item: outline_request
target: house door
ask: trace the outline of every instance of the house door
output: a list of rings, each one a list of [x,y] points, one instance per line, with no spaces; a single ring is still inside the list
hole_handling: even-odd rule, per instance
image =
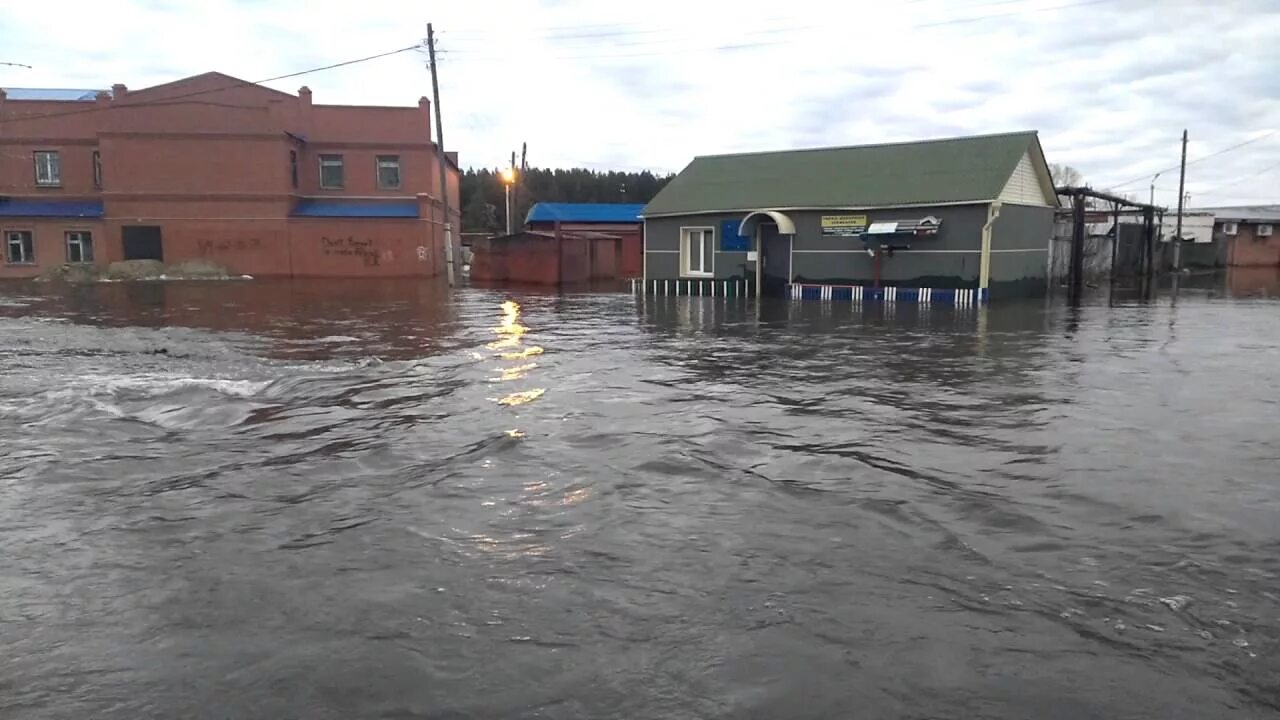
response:
[[[780,297],[786,295],[788,285],[791,281],[791,236],[780,234],[777,225],[762,223],[758,229],[762,252],[760,253],[762,264],[762,290],[764,295]]]
[[[123,254],[124,260],[156,260],[163,261],[163,247],[160,226],[123,226],[122,231]]]

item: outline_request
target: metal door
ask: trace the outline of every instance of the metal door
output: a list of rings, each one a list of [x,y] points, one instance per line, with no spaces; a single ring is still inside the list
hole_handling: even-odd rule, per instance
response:
[[[771,296],[784,296],[791,281],[791,236],[779,234],[776,224],[761,224],[758,230],[761,239],[762,285],[763,294]]]
[[[156,260],[163,261],[163,246],[160,226],[123,226],[122,231],[123,254],[124,260]]]

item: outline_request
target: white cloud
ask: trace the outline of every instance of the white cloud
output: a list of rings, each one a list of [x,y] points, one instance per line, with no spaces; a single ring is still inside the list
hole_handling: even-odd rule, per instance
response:
[[[405,0],[211,0],[201,3],[147,1],[34,3],[3,0],[0,25],[6,60],[31,64],[35,69],[0,68],[2,85],[100,87],[119,81],[137,88],[213,69],[252,80],[394,49],[422,40],[429,19],[439,31],[446,144],[468,164],[497,166],[527,140],[533,165],[679,170],[694,154],[882,141],[1037,128],[1050,160],[1075,165],[1097,186],[1133,179],[1177,164],[1181,129],[1190,129],[1192,160],[1280,128],[1280,8],[1271,0],[1240,0],[1211,3],[1190,0],[915,0],[832,3],[817,0],[712,2],[657,0],[631,5],[586,0],[422,3]],[[412,105],[431,90],[424,56],[406,54],[271,84],[289,92],[307,83],[318,101]],[[1195,204],[1280,200],[1280,166],[1240,182],[1280,162],[1280,132],[1248,146],[1191,166],[1187,182]],[[1158,201],[1175,202],[1176,173],[1164,174]],[[1147,178],[1122,189],[1145,195]]]

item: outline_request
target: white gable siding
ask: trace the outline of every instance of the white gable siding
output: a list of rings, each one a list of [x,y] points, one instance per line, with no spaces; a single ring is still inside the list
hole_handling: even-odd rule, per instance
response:
[[[1005,188],[1000,196],[1000,200],[1005,203],[1040,206],[1050,206],[1045,190],[1037,173],[1029,151],[1024,153]]]

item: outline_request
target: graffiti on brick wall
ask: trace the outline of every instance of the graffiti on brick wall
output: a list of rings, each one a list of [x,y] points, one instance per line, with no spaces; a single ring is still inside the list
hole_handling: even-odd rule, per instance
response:
[[[378,266],[384,257],[390,259],[391,252],[380,253],[375,246],[374,240],[370,238],[358,239],[352,236],[330,238],[326,236],[321,236],[321,247],[324,255],[359,257],[365,266]]]
[[[238,238],[234,239],[197,239],[197,249],[203,255],[207,256],[243,252],[253,252],[259,250],[262,245],[260,238]]]

